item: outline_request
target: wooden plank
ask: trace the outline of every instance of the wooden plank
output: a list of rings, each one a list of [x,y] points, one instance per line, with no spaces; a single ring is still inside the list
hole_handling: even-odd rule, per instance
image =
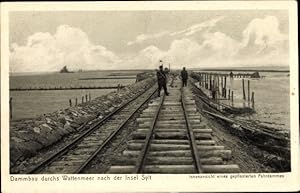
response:
[[[144,147],[143,148],[140,155],[138,156],[136,165],[135,165],[134,169],[134,173],[140,173],[143,169],[144,164],[145,160],[145,157],[148,151],[150,143],[150,141],[153,135],[153,131],[157,121],[161,108],[165,98],[165,94],[164,93],[162,98],[161,96],[160,104],[157,109],[150,128],[151,128],[147,134]]]
[[[193,165],[189,164],[190,165],[149,165],[145,166],[144,171],[144,173],[159,173],[178,174],[188,174],[195,173],[196,171]],[[207,173],[235,173],[240,172],[239,166],[235,165],[203,165],[204,172]],[[113,173],[121,173],[123,174],[130,173],[134,170],[134,166],[113,166],[110,168],[108,173],[112,174]]]
[[[240,169],[238,165],[233,164],[231,165],[203,165],[203,169],[205,173],[239,173],[240,171]]]
[[[189,142],[186,138],[186,140],[182,139],[184,140],[175,140],[177,139],[169,140],[153,139],[152,142],[154,144],[189,144]],[[196,140],[196,143],[199,145],[215,145],[215,141],[213,140]],[[146,141],[144,140],[131,140],[127,142],[128,144],[131,143],[143,143]]]
[[[191,151],[189,150],[175,150],[173,151],[165,151],[153,152],[149,152],[149,156],[151,157],[152,156],[174,156],[178,157],[187,156],[191,156]],[[125,156],[137,157],[140,153],[140,151],[133,151],[125,150],[123,153],[124,157]],[[210,157],[214,157],[216,156],[212,156]]]

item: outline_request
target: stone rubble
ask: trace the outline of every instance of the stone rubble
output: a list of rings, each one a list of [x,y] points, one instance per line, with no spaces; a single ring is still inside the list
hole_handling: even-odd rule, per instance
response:
[[[89,127],[84,127],[84,125],[93,123],[93,120],[97,120],[101,119],[118,107],[128,101],[135,96],[141,93],[153,84],[156,79],[152,76],[122,88],[118,91],[114,91],[77,106],[68,108],[51,113],[45,114],[39,117],[32,119],[18,120],[10,122],[10,165],[13,166],[19,162],[37,154],[38,151],[51,145],[58,141],[63,137],[69,134]]]

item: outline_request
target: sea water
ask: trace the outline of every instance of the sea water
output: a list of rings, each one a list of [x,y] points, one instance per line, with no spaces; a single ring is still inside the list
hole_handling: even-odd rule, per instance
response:
[[[78,100],[78,104],[82,102],[82,95],[85,102],[85,95],[91,95],[92,99],[109,93],[116,89],[79,89],[77,90],[43,90],[21,91],[10,91],[9,95],[12,97],[12,108],[13,120],[27,118],[33,118],[43,114],[52,112],[69,107],[69,99],[72,99],[72,106],[75,102],[75,97]],[[124,73],[124,77],[128,73],[139,73],[135,71],[131,72],[115,71],[92,71],[88,72],[66,73],[51,73],[27,74],[29,73],[21,74],[16,74],[10,75],[10,80],[9,85],[11,89],[22,88],[42,88],[65,87],[97,87],[116,86],[120,84],[124,86],[134,83],[136,79],[95,79],[98,78],[108,77],[113,78],[112,74],[117,72],[120,73]],[[83,79],[89,79],[87,80],[81,80]]]
[[[239,118],[253,121],[272,127],[282,129],[290,129],[290,86],[289,73],[275,72],[265,72],[260,74],[264,78],[257,79],[245,78],[244,80],[246,99],[244,102],[247,107],[248,103],[248,79],[250,82],[250,100],[252,95],[252,92],[254,92],[254,107],[255,113],[250,115],[238,115]],[[242,83],[242,79],[236,79],[231,80],[227,77],[228,83],[228,88],[234,91],[234,105],[239,107],[243,98]],[[252,107],[252,103],[250,102],[250,107]]]

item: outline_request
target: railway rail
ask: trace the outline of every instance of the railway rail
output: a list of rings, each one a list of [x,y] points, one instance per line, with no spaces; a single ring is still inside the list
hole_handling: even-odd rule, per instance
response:
[[[112,112],[107,116],[94,124],[87,130],[61,149],[44,160],[37,165],[30,169],[27,173],[30,174],[40,173],[47,174],[54,173],[58,174],[67,173],[81,173],[86,167],[94,158],[97,154],[107,146],[111,141],[126,125],[129,121],[154,95],[157,91],[156,86],[152,86],[144,92],[139,95],[135,97]]]
[[[239,166],[235,164],[228,164],[231,157],[231,150],[226,150],[224,146],[217,145],[213,138],[212,134],[213,130],[201,122],[201,115],[197,110],[193,95],[189,87],[180,88],[181,83],[178,78],[173,83],[169,90],[171,96],[163,96],[152,100],[148,106],[137,119],[139,126],[132,134],[127,144],[127,148],[123,151],[120,159],[116,159],[113,164],[106,173],[170,173],[174,174],[187,173],[232,173],[239,172]]]

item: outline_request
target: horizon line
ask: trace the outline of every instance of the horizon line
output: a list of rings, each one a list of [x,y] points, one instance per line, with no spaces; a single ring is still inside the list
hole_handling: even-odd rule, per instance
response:
[[[289,66],[269,66],[271,67],[263,66],[255,66],[249,67],[242,66],[238,67],[203,67],[193,68],[189,68],[189,70],[203,70],[207,71],[212,70],[227,70],[225,71],[231,70],[235,71],[243,69],[244,70],[252,71],[256,69],[252,69],[254,68],[259,68],[259,71],[265,71],[284,72],[290,72],[290,70]],[[88,72],[97,71],[153,71],[157,69],[155,68],[151,69],[117,69],[104,69],[86,70],[82,70],[69,71],[72,73]],[[28,71],[24,72],[20,71],[13,72],[9,72],[9,74],[26,73],[60,73],[59,69],[58,71],[38,71],[40,72]],[[286,70],[282,70],[270,69],[269,68],[286,68]],[[171,70],[180,70],[183,68],[171,68]],[[268,68],[268,69],[264,69],[264,68]]]

